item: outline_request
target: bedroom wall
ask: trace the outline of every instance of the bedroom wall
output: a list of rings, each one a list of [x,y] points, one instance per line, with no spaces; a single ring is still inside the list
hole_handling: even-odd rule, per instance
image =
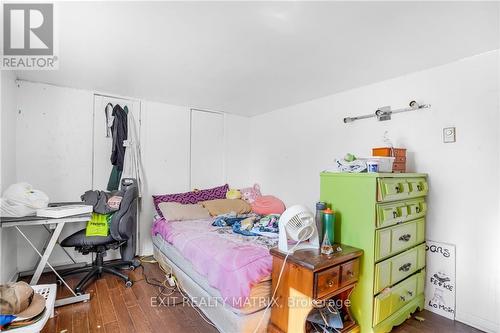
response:
[[[370,156],[372,147],[383,145],[382,135],[387,131],[394,144],[408,149],[408,170],[428,173],[430,185],[427,239],[456,244],[457,257],[456,272],[456,319],[487,331],[500,332],[499,304],[500,298],[500,279],[497,266],[498,259],[499,219],[499,81],[499,52],[492,51],[445,65],[274,111],[252,118],[252,132],[253,160],[251,173],[261,184],[263,192],[275,194],[289,204],[304,203],[312,209],[319,196],[319,172],[332,166],[334,157],[343,157],[348,151],[360,156]],[[432,108],[393,116],[391,121],[381,122],[371,119],[344,124],[342,117],[367,114],[384,105],[396,107],[406,106],[413,99],[432,104]],[[457,143],[446,144],[442,143],[442,128],[456,126]]]
[[[22,113],[15,114],[17,127],[15,154],[17,173],[15,181],[27,181],[46,192],[52,200],[64,201],[77,200],[84,191],[92,187],[92,150],[94,91],[76,89],[23,81],[19,81],[17,104]],[[140,214],[140,243],[139,253],[144,255],[152,254],[152,247],[150,229],[153,218],[152,194],[159,194],[189,191],[190,131],[190,108],[186,106],[178,106],[141,100],[141,139],[143,163],[146,179]],[[224,179],[231,184],[239,182],[246,184],[244,176],[248,175],[249,165],[244,163],[244,154],[249,153],[237,142],[247,142],[246,136],[242,136],[237,127],[249,122],[249,118],[224,114]],[[18,250],[19,271],[31,269],[36,262],[36,256],[23,239],[18,239]],[[37,235],[44,230],[33,226],[25,230],[37,246],[41,248],[44,237]],[[64,264],[70,261],[61,250],[56,247],[51,258],[51,264]],[[84,224],[65,227],[62,237],[84,227]],[[88,260],[89,256],[83,256],[69,249],[77,260]]]
[[[1,137],[1,160],[0,171],[1,175],[0,182],[0,193],[2,193],[9,185],[15,181],[16,177],[15,152],[15,125],[16,103],[16,89],[15,74],[10,71],[0,71],[1,80],[0,87],[1,112],[0,115]],[[0,229],[0,283],[4,283],[12,279],[17,271],[17,245],[16,230],[12,228]]]
[[[81,194],[92,187],[92,145],[93,93],[89,91],[23,81],[18,81],[17,95],[16,132],[15,146],[16,150],[16,182],[27,182],[46,193],[52,202],[73,201],[79,201]],[[20,272],[31,270],[38,260],[38,256],[22,236],[18,234],[18,268]],[[23,232],[29,237],[38,249],[42,249],[49,232],[38,226],[22,227]],[[53,251],[50,263],[55,264],[65,264],[71,262],[61,248],[56,246]],[[61,235],[61,239],[84,227],[84,222],[65,225]],[[70,248],[68,252],[78,261],[88,261],[90,257],[82,255]]]
[[[145,193],[148,193],[143,198],[141,213],[141,233],[143,241],[142,254],[153,254],[150,230],[154,215],[154,211],[151,194],[175,193],[189,191],[189,132],[190,128],[189,111],[186,107],[174,106],[161,103],[147,102],[143,105],[142,124],[144,130],[141,131],[142,139],[144,170],[146,176]]]

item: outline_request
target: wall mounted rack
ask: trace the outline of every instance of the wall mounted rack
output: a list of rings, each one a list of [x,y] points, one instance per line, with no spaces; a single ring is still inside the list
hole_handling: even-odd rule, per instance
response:
[[[364,115],[360,116],[352,117],[346,117],[343,119],[344,123],[351,123],[357,120],[372,118],[376,117],[378,121],[383,121],[390,120],[392,115],[393,114],[411,111],[414,111],[431,107],[431,104],[420,104],[415,101],[411,101],[409,104],[409,107],[392,110],[390,106],[386,106],[378,108],[373,114]]]

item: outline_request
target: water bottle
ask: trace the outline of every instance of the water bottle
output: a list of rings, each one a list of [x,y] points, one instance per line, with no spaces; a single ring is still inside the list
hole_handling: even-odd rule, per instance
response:
[[[331,243],[333,244],[335,240],[334,235],[334,226],[335,218],[334,211],[329,208],[328,208],[323,211],[323,225],[324,229],[323,234],[328,234],[328,237]]]
[[[317,202],[316,205],[316,210],[315,221],[319,238],[319,242],[321,243],[323,238],[323,212],[326,208],[326,203],[324,202]]]

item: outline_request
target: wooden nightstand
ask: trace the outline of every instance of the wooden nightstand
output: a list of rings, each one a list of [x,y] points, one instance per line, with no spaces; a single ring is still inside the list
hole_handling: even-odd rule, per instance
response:
[[[288,256],[272,307],[270,323],[268,327],[268,332],[277,333],[307,332],[310,328],[306,326],[306,319],[311,310],[316,306],[330,300],[341,306],[341,313],[344,323],[344,327],[340,332],[359,332],[359,327],[352,318],[349,309],[350,304],[349,297],[358,280],[359,270],[359,257],[363,254],[362,250],[341,244],[342,251],[329,256],[321,255],[319,250],[299,250]],[[274,291],[283,262],[286,254],[281,252],[276,247],[270,251],[273,256],[272,289]]]

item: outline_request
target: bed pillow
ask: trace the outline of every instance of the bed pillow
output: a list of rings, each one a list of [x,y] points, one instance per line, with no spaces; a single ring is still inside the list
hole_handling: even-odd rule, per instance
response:
[[[164,218],[169,221],[195,220],[201,219],[205,219],[210,217],[209,211],[200,204],[182,204],[174,202],[163,202],[158,205],[161,212]]]
[[[285,206],[283,202],[279,199],[273,196],[269,195],[265,195],[257,198],[252,204],[252,211],[257,214],[263,215],[278,214],[282,214],[285,210]]]
[[[225,185],[208,189],[196,190],[189,192],[173,194],[157,195],[153,195],[153,201],[155,208],[159,215],[163,217],[162,213],[158,206],[161,202],[175,202],[183,204],[195,204],[201,201],[211,200],[216,199],[221,199],[225,198],[226,193],[230,187],[226,183]]]
[[[219,215],[233,212],[237,214],[245,214],[251,212],[251,207],[248,203],[243,200],[239,199],[218,199],[214,200],[211,200],[200,203],[209,211],[210,215],[215,216]]]

